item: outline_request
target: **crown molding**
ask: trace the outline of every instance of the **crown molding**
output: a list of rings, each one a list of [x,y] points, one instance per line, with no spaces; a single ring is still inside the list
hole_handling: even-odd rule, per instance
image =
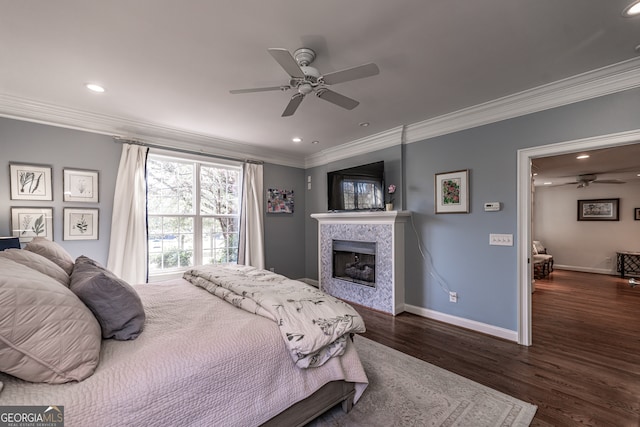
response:
[[[95,133],[152,143],[169,149],[174,148],[188,150],[204,154],[239,159],[255,159],[270,163],[300,168],[304,168],[304,160],[302,156],[287,152],[265,149],[242,142],[227,140],[197,133],[185,131],[147,122],[130,120],[125,118],[94,113],[46,103],[5,94],[0,94],[0,116],[13,119]]]
[[[587,72],[561,80],[464,109],[448,114],[416,123],[407,126],[404,144],[408,144],[443,135],[509,119],[602,96],[635,88],[640,87],[640,59],[635,58],[620,63]]]
[[[370,136],[349,142],[316,153],[305,158],[305,168],[319,166],[336,161],[395,146],[402,144],[402,138],[404,130],[404,126],[400,126]]]

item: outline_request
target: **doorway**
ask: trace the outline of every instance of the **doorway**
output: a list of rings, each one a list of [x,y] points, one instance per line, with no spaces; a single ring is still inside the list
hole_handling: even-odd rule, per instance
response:
[[[636,130],[576,140],[518,150],[517,161],[517,204],[518,208],[517,229],[518,311],[518,344],[532,346],[531,321],[531,270],[530,266],[532,235],[531,231],[532,217],[532,199],[531,160],[537,158],[571,153],[583,151],[625,145],[636,143],[640,140],[640,129]]]

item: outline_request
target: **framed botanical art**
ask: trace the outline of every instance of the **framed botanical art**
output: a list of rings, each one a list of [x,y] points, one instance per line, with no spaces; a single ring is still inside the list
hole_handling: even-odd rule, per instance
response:
[[[443,173],[439,173],[435,175],[435,214],[452,213],[469,213],[469,170],[460,170]]]
[[[82,208],[64,208],[63,221],[63,240],[98,240],[99,216],[99,209],[95,208],[90,208],[86,209]]]
[[[640,208],[635,208],[634,211],[634,219],[636,220],[640,220]]]
[[[52,168],[48,166],[20,164],[10,164],[10,180],[11,192],[10,199],[15,200],[53,201],[52,188]]]
[[[63,200],[66,202],[90,202],[97,203],[99,200],[99,190],[98,181],[99,175],[98,171],[75,169],[65,168],[63,172]]]
[[[577,221],[619,221],[619,198],[615,198],[613,199],[596,199],[578,200],[578,210]]]
[[[19,237],[21,243],[25,243],[29,242],[35,237],[43,237],[53,241],[53,208],[43,207],[11,207],[11,227],[13,236]]]

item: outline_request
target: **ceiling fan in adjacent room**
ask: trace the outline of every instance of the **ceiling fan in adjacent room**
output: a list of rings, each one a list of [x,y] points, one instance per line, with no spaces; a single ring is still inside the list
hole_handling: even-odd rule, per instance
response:
[[[618,179],[598,179],[596,174],[581,174],[576,177],[576,181],[567,183],[565,185],[577,184],[577,188],[583,188],[587,187],[591,184],[595,183],[596,184],[623,184],[626,182]]]
[[[317,56],[312,49],[306,48],[297,49],[292,56],[287,49],[277,48],[268,48],[269,53],[287,73],[290,77],[289,83],[285,85],[268,87],[231,90],[230,93],[237,94],[295,89],[296,93],[291,98],[281,117],[292,116],[295,112],[306,95],[313,93],[319,98],[349,110],[353,109],[360,103],[356,100],[340,94],[328,88],[328,86],[349,81],[372,76],[379,74],[379,69],[376,64],[370,63],[322,75],[316,68],[309,66]]]

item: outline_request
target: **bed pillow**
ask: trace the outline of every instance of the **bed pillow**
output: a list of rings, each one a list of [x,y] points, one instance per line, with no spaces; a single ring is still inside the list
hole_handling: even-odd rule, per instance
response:
[[[34,252],[18,249],[6,249],[0,253],[0,258],[8,259],[31,268],[44,274],[56,280],[62,284],[68,287],[70,279],[69,275],[58,265],[46,258]]]
[[[102,335],[104,339],[112,338],[119,340],[129,340],[137,338],[143,329],[145,320],[145,313],[139,296],[133,287],[87,257],[81,256],[76,261],[71,277],[70,288],[87,306],[94,314],[102,329]]]
[[[37,271],[8,259],[1,258],[0,263],[0,371],[30,382],[42,382],[55,384],[83,380],[93,373],[99,362],[101,341],[100,326],[91,312],[69,289],[53,279]]]
[[[35,237],[32,241],[27,244],[24,249],[41,255],[50,260],[59,266],[69,275],[72,273],[74,261],[69,253],[57,243],[42,237]]]

